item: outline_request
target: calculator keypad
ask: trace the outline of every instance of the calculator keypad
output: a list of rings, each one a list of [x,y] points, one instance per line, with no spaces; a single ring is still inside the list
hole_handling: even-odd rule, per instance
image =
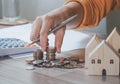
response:
[[[0,38],[0,48],[11,48],[24,47],[24,44],[28,42],[25,42],[25,41],[15,38]]]

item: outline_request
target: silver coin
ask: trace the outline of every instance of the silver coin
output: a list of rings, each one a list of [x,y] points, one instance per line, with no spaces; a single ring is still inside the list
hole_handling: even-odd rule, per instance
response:
[[[27,65],[26,70],[35,70],[35,67],[33,66],[28,66]]]

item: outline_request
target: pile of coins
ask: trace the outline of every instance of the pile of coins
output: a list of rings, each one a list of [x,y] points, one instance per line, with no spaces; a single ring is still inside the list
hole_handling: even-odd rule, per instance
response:
[[[34,60],[42,60],[43,58],[43,53],[41,49],[36,49],[38,50],[34,51],[33,56]]]
[[[43,53],[41,49],[38,49],[33,52],[33,57],[25,59],[27,60],[25,61],[29,64],[36,64],[41,61],[43,60]]]
[[[68,69],[79,68],[83,68],[84,66],[84,61],[79,59],[80,58],[74,57],[72,57],[68,58],[70,57],[66,58],[62,58],[64,57],[57,59],[55,58],[56,54],[54,53],[56,53],[56,49],[53,47],[48,47],[46,51],[46,59],[43,59],[43,55],[44,56],[42,51],[43,50],[39,49],[35,51],[34,50],[33,56],[33,60],[31,59],[30,63],[28,60],[28,63],[38,67],[53,68],[51,67],[62,68]]]
[[[56,48],[54,47],[48,47],[46,53],[46,60],[51,60],[49,61],[54,60],[55,60],[56,53],[55,55],[56,51]]]
[[[78,62],[78,58],[77,60],[76,57],[74,61],[72,57],[72,59],[70,58],[63,58],[65,59],[61,58],[63,59],[60,58],[58,64],[56,64],[56,67],[59,68],[71,69],[76,68],[83,68],[84,67],[84,63],[79,61]]]

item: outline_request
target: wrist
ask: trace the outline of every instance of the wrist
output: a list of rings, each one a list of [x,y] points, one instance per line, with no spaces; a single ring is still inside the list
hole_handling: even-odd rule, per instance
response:
[[[76,2],[71,2],[67,3],[66,5],[64,5],[66,9],[66,14],[65,14],[67,17],[68,18],[76,14],[78,15],[78,17],[67,25],[69,28],[74,28],[80,25],[82,22],[84,14],[84,9],[82,5],[80,3]]]

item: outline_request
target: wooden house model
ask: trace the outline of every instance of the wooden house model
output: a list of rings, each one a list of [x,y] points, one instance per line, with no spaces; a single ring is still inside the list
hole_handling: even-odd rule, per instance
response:
[[[104,75],[102,76],[109,75],[114,75],[116,76],[120,74],[120,36],[116,28],[112,31],[112,32],[108,37],[106,40],[104,40],[90,52],[89,53],[87,61],[88,61],[88,66],[87,64],[88,70],[88,74],[91,75]]]

